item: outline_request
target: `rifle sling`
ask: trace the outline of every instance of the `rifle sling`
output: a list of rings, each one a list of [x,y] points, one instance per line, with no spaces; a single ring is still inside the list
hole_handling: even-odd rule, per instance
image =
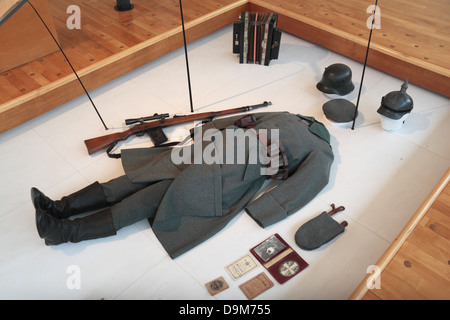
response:
[[[121,154],[115,154],[110,152],[114,149],[113,148],[117,145],[117,142],[114,142],[114,143],[110,145],[106,151],[107,154],[109,158],[118,159],[122,158],[121,157]],[[172,147],[179,144],[181,142],[177,141],[175,142],[170,142],[162,144],[156,145],[150,148],[168,147]]]
[[[114,154],[110,152],[114,149],[113,148],[117,145],[117,142],[115,142],[109,146],[106,151],[107,154],[109,158],[118,159],[122,158],[121,157],[121,154]]]

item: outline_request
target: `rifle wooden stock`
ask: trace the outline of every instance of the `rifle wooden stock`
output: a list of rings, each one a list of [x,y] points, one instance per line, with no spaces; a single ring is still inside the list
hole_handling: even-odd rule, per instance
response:
[[[85,140],[85,144],[88,150],[88,154],[91,155],[99,151],[103,150],[107,148],[111,145],[118,143],[120,141],[126,140],[131,134],[126,136],[125,132],[118,132],[120,133],[116,133],[103,136]]]
[[[191,114],[158,120],[146,123],[142,123],[132,127],[126,131],[114,133],[86,140],[84,141],[90,155],[116,145],[118,142],[127,140],[130,136],[145,134],[149,129],[156,128],[161,128],[184,124],[196,121],[200,121],[211,120],[217,117],[250,111],[254,109],[271,105],[271,102],[265,102],[264,103],[257,105],[241,107],[237,108],[214,112],[210,112]]]

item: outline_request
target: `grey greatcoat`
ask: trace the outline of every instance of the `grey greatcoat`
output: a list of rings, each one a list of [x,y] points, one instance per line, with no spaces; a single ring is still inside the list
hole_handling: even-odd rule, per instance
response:
[[[323,125],[312,118],[285,112],[254,113],[257,121],[254,132],[265,129],[279,129],[279,139],[284,147],[288,160],[289,177],[271,190],[264,193],[255,200],[251,201],[268,178],[260,172],[264,164],[247,161],[230,163],[223,161],[207,164],[174,163],[172,155],[173,149],[168,147],[156,148],[128,149],[122,151],[122,163],[127,177],[134,183],[159,185],[157,200],[149,210],[148,217],[155,235],[172,258],[176,258],[212,236],[225,227],[230,220],[244,210],[263,228],[279,221],[296,212],[315,197],[328,183],[331,165],[334,158],[329,141],[329,134]],[[209,129],[218,129],[214,132],[221,134],[225,145],[227,137],[224,129],[237,129],[234,122],[244,115],[214,120],[202,126],[203,134]],[[249,148],[234,146],[234,156],[243,151],[247,160],[251,157]],[[201,151],[213,143],[217,143],[218,139],[203,141]],[[227,149],[224,154],[231,151]]]

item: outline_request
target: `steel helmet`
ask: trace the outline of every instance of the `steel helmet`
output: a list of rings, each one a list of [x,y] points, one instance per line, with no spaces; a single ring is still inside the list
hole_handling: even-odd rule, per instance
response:
[[[320,82],[316,84],[317,89],[325,93],[332,94],[337,94],[342,96],[348,94],[354,90],[354,85],[352,81],[352,71],[347,65],[338,63],[328,66],[325,70],[323,76]]]
[[[397,120],[403,117],[405,114],[410,113],[413,108],[413,101],[411,97],[406,93],[408,86],[408,79],[402,84],[400,91],[394,91],[387,94],[386,96],[382,97],[381,104],[380,108],[376,111],[380,114],[391,119]]]

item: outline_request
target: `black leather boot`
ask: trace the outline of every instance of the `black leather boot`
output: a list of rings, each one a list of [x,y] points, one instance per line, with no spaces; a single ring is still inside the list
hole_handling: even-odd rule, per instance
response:
[[[38,208],[36,211],[36,225],[39,236],[45,240],[45,245],[56,245],[69,242],[77,243],[86,240],[96,239],[116,235],[116,231],[114,227],[110,207],[97,213],[84,217],[72,220],[68,219],[59,219]]]
[[[40,209],[53,216],[62,219],[67,218],[76,214],[98,209],[104,208],[108,206],[103,190],[100,183],[96,182],[70,195],[64,197],[60,200],[54,201],[49,198],[43,193],[36,188],[31,188],[31,197],[35,209]]]

